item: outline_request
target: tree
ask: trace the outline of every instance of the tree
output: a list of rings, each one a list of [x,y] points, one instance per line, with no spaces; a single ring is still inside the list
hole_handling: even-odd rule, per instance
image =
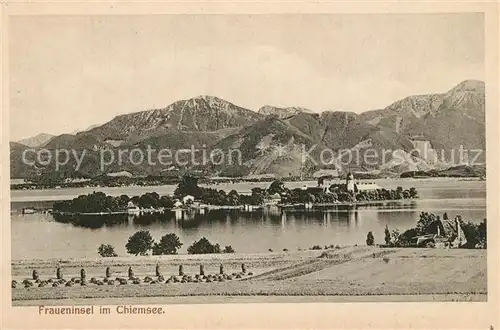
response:
[[[465,247],[469,248],[473,248],[480,242],[479,235],[479,226],[472,222],[468,221],[468,222],[461,223],[461,227],[466,238],[467,242]]]
[[[202,190],[198,185],[198,179],[194,177],[188,175],[184,175],[186,176],[183,176],[181,181],[174,192],[174,196],[178,198],[181,198],[187,195],[190,195],[198,199],[200,198],[202,194]]]
[[[394,190],[394,199],[398,199],[398,200],[403,198],[403,188],[399,186],[398,186],[396,190],[395,192]]]
[[[180,241],[179,237],[174,233],[170,233],[165,235],[161,238],[159,242],[154,244],[152,253],[154,254],[152,255],[166,255],[177,254],[177,250],[184,244],[180,242]]]
[[[276,180],[274,181],[273,181],[268,189],[269,196],[277,193],[280,194],[285,190],[284,183],[280,180]]]
[[[231,190],[227,196],[227,201],[229,205],[239,205],[241,204],[240,200],[240,196],[239,195],[236,191],[237,190]]]
[[[230,246],[225,246],[224,251],[223,249],[223,253],[235,253],[235,250]]]
[[[115,251],[113,246],[109,244],[101,244],[98,249],[98,254],[102,257],[114,257],[118,256]]]
[[[265,190],[264,190],[260,188],[256,187],[251,189],[252,193],[249,202],[253,205],[262,205],[264,202],[265,194]]]
[[[152,249],[154,241],[149,231],[142,230],[144,231],[139,231],[130,236],[126,245],[127,253],[136,255],[146,255],[148,251]]]
[[[124,195],[121,195],[118,199],[119,204],[124,207],[126,207],[130,199],[127,195],[123,194]]]
[[[478,226],[478,228],[479,240],[483,247],[484,248],[488,247],[487,246],[487,223],[485,218]]]
[[[424,235],[430,233],[431,226],[437,221],[437,219],[435,215],[431,213],[423,212],[422,212],[416,226],[417,234],[420,235]]]
[[[371,231],[369,232],[368,232],[366,240],[366,244],[369,246],[373,246],[374,244],[374,237],[372,231]]]
[[[391,234],[391,242],[393,245],[397,245],[400,237],[400,233],[399,230],[395,229],[394,229]]]
[[[159,205],[160,207],[169,208],[173,208],[174,206],[174,200],[169,196],[162,196],[159,201]]]
[[[388,246],[391,242],[391,234],[387,225],[386,224],[385,231],[385,242]]]
[[[127,206],[122,201],[121,197],[116,197],[108,196],[102,192],[96,192],[86,195],[81,195],[76,198],[68,201],[62,201],[54,203],[53,208],[56,211],[76,213],[105,212],[114,211],[118,211],[122,210]]]
[[[216,244],[212,245],[208,239],[204,237],[202,237],[199,241],[195,241],[191,246],[189,246],[187,250],[189,254],[204,254],[215,253],[219,253],[221,252],[219,244]]]

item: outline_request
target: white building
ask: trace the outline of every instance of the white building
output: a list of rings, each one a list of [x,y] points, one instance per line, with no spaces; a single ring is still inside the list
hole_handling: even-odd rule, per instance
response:
[[[354,178],[353,174],[350,171],[347,175],[346,180],[347,191],[352,192],[354,192],[355,191]]]
[[[194,202],[195,198],[191,195],[187,195],[182,198],[182,200],[183,204],[190,203]]]
[[[280,203],[281,201],[281,195],[277,193],[271,195],[268,201],[268,204],[272,205],[276,205]]]
[[[358,191],[367,191],[380,189],[380,186],[373,182],[359,182],[355,184]]]

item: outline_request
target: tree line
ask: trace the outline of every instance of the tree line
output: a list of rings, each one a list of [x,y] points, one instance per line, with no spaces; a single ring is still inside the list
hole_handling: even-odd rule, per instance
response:
[[[147,255],[151,252],[152,255],[176,255],[183,244],[175,233],[169,233],[161,237],[159,241],[155,241],[149,231],[141,230],[130,236],[125,246],[127,253],[137,256],[143,256]],[[230,246],[225,246],[222,250],[218,243],[212,244],[207,238],[203,237],[187,248],[188,254],[199,254],[222,253],[233,253],[236,251]],[[101,244],[98,249],[98,254],[102,257],[116,257],[117,255],[113,246],[109,244]]]
[[[94,192],[87,195],[81,195],[71,200],[61,201],[54,202],[53,208],[55,211],[62,212],[81,213],[104,212],[118,212],[126,210],[129,202],[132,202],[141,208],[173,208],[175,200],[171,197],[167,195],[161,196],[156,192],[146,193],[140,196],[136,196],[130,197],[126,195],[123,195],[115,197],[107,195],[102,192]]]

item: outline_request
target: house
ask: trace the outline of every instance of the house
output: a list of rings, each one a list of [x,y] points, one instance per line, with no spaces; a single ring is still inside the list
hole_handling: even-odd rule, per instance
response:
[[[317,181],[318,183],[318,187],[320,187],[322,188],[324,192],[328,192],[332,182],[331,179],[335,177],[326,175],[324,176],[320,176]],[[319,171],[315,173],[315,174],[319,172]]]
[[[447,237],[451,242],[452,247],[456,247],[457,248],[466,244],[467,242],[463,230],[460,225],[461,221],[461,216],[457,216],[453,219],[442,219],[438,222],[437,231],[437,236]]]
[[[131,201],[129,201],[127,207],[127,211],[129,214],[133,214],[138,213],[140,212],[140,208],[137,206]]]
[[[182,203],[185,204],[189,204],[194,202],[195,198],[191,195],[187,195],[182,198]]]
[[[380,189],[380,186],[373,182],[359,182],[355,184],[355,189],[358,191],[367,191]]]
[[[268,204],[272,205],[276,205],[280,203],[281,201],[281,195],[277,193],[271,195],[268,200]]]
[[[368,191],[380,189],[382,187],[378,186],[375,182],[362,182],[356,181],[354,176],[353,173],[349,172],[346,177],[346,187],[348,192]]]
[[[130,172],[126,171],[122,171],[118,172],[114,172],[105,174],[109,177],[125,177],[132,178],[133,176]]]
[[[467,240],[460,224],[461,220],[461,216],[457,216],[453,219],[440,219],[434,222],[429,229],[434,233],[416,237],[413,242],[419,247],[428,247],[432,246],[437,247],[444,247],[449,246],[454,248],[458,248],[466,244]]]

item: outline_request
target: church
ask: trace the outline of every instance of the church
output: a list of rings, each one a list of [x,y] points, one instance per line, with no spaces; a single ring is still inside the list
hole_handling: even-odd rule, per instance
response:
[[[352,172],[348,172],[346,176],[345,183],[345,187],[346,191],[350,192],[355,193],[359,191],[363,191],[376,190],[381,188],[374,182],[362,182],[356,181],[354,176]],[[328,192],[332,182],[331,182],[325,178],[318,178],[318,188],[323,189],[324,192]]]

